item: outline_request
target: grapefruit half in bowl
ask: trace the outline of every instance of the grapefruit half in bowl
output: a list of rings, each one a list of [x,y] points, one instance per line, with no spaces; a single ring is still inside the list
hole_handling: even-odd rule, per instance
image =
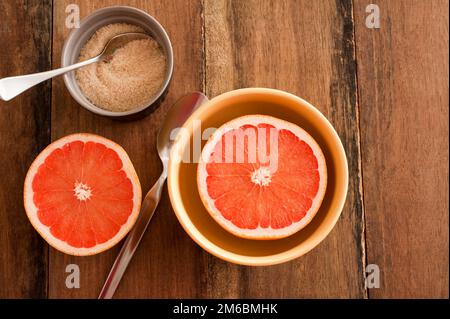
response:
[[[32,225],[49,244],[56,249],[67,254],[81,256],[97,254],[115,245],[127,234],[134,224],[139,214],[142,196],[140,182],[130,159],[124,149],[114,142],[98,135],[83,133],[66,136],[52,143],[39,154],[29,169],[24,182],[24,204],[27,215]]]
[[[326,190],[327,180],[327,169],[324,156],[317,142],[304,130],[295,124],[268,115],[246,115],[227,122],[214,132],[204,147],[198,167],[197,182],[199,193],[205,207],[210,214],[224,229],[237,236],[252,239],[275,239],[287,237],[304,228],[316,214],[320,207]]]
[[[198,108],[185,123],[176,138],[168,166],[168,191],[174,212],[184,230],[194,241],[211,254],[226,261],[243,265],[260,266],[280,264],[304,255],[322,242],[332,230],[339,218],[345,203],[348,186],[348,167],[345,151],[338,135],[331,124],[317,108],[295,95],[278,90],[265,88],[247,88],[227,92],[215,97]],[[325,194],[318,210],[310,222],[300,230],[288,236],[271,240],[257,240],[235,235],[219,224],[205,207],[198,188],[198,167],[202,159],[201,154],[210,136],[211,128],[219,128],[228,122],[243,116],[252,116],[256,114],[266,115],[292,123],[306,131],[320,147],[326,162],[327,182]],[[265,175],[260,174],[259,178],[262,183]]]

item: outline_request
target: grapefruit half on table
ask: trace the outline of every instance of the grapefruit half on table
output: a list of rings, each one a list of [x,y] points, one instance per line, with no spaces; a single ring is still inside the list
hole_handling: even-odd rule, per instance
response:
[[[74,134],[62,138],[54,142],[41,152],[32,164],[25,179],[24,188],[24,203],[27,216],[34,227],[47,242],[56,249],[65,253],[79,256],[96,254],[110,248],[120,241],[129,231],[134,224],[139,213],[141,202],[141,189],[139,180],[131,161],[123,148],[110,140],[93,134]]]
[[[303,228],[313,219],[319,209],[325,194],[327,182],[327,169],[324,155],[317,142],[303,129],[292,123],[266,115],[249,115],[234,119],[220,127],[209,139],[203,149],[197,172],[197,183],[200,196],[207,211],[224,229],[237,236],[252,239],[276,239],[289,236]]]

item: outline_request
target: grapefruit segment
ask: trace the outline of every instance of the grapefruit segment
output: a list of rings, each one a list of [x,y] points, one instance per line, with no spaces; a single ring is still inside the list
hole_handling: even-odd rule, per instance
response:
[[[324,156],[318,144],[308,133],[298,126],[286,121],[265,115],[248,115],[233,120],[220,127],[209,139],[203,149],[197,172],[197,181],[199,193],[207,212],[224,228],[236,236],[253,239],[275,239],[289,236],[306,226],[318,211],[326,191],[327,179],[327,169]]]
[[[73,134],[60,139],[51,144],[35,159],[26,176],[24,188],[24,204],[27,215],[34,227],[51,246],[63,252],[73,255],[90,255],[98,253],[111,247],[121,240],[128,232],[134,224],[139,213],[141,201],[141,190],[139,180],[132,164],[126,152],[117,144],[105,138],[91,134]]]

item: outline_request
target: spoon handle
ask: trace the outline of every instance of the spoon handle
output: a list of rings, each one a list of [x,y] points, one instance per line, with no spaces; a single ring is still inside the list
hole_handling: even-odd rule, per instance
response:
[[[0,100],[8,101],[30,88],[44,81],[54,77],[79,68],[90,64],[99,61],[102,57],[98,56],[66,67],[65,67],[49,71],[37,73],[26,75],[9,77],[0,79]]]
[[[138,246],[160,200],[163,186],[167,176],[164,171],[163,173],[147,194],[144,199],[139,216],[134,226],[127,237],[114,263],[98,298],[101,299],[110,299],[112,298],[123,275]]]

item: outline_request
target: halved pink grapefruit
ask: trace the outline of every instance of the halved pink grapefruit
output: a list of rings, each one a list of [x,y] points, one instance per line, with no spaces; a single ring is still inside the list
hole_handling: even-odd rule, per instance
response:
[[[197,183],[200,196],[205,207],[211,216],[226,230],[237,236],[252,239],[275,239],[289,236],[306,226],[318,211],[325,194],[327,182],[327,169],[324,156],[318,144],[306,131],[294,124],[274,117],[262,115],[249,115],[234,119],[220,127],[209,139],[203,149],[197,172]]]
[[[126,235],[134,224],[139,213],[141,202],[141,189],[139,180],[131,161],[123,148],[117,144],[105,138],[91,134],[74,134],[62,138],[54,142],[41,152],[32,164],[27,174],[24,185],[24,203],[27,216],[34,227],[49,244],[58,250],[68,254],[81,256],[97,254],[115,245]]]

